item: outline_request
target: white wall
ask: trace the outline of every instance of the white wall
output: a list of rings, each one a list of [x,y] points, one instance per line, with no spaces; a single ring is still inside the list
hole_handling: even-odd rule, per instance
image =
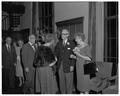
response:
[[[79,17],[83,17],[84,15],[84,29],[83,29],[86,36],[87,38],[88,36],[88,7],[89,7],[87,2],[56,2],[55,4],[54,2],[54,6],[55,10],[54,8],[55,12],[55,22],[66,20]],[[55,32],[56,30],[56,25],[55,27]]]
[[[20,25],[20,29],[30,28],[30,33],[32,30],[32,3],[30,2],[24,2],[25,9],[25,13],[21,16],[20,22],[21,24]]]

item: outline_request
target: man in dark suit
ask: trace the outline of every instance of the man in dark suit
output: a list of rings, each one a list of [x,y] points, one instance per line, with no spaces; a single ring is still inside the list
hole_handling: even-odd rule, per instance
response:
[[[8,93],[8,89],[12,89],[15,88],[15,70],[16,56],[15,48],[12,46],[11,47],[12,39],[11,37],[7,37],[6,39],[6,43],[3,45],[2,50],[2,84],[3,94],[5,92],[6,94],[6,90]]]
[[[33,62],[35,53],[35,45],[34,47],[35,39],[35,34],[34,36],[33,34],[29,36],[29,42],[24,45],[22,49],[22,55],[21,53],[22,57],[22,60],[24,68],[25,77],[25,81],[24,88],[23,89],[24,93],[34,93],[34,83],[35,69],[33,66]]]
[[[62,40],[60,40],[57,44],[55,48],[55,53],[58,59],[57,65],[59,77],[59,80],[60,90],[62,94],[67,94],[65,93],[70,94],[72,93],[73,83],[73,74],[75,62],[75,59],[71,59],[70,56],[72,53],[73,55],[73,51],[72,51],[75,46],[75,43],[72,41],[68,39],[69,35],[69,31],[67,29],[63,29],[62,32],[62,36],[61,34]]]

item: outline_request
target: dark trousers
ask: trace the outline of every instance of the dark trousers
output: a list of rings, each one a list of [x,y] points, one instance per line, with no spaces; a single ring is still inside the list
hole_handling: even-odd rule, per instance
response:
[[[72,94],[73,84],[73,72],[65,73],[63,71],[63,67],[61,63],[61,66],[59,70],[59,78],[60,90],[62,94]]]
[[[8,89],[15,88],[15,69],[13,68],[3,68],[2,71],[2,86],[3,92],[4,90],[7,91]]]
[[[2,90],[8,90],[9,84],[9,69],[2,69]]]
[[[35,93],[35,85],[34,87],[35,83],[34,80],[35,82],[34,78],[35,80],[35,70],[31,70],[31,71],[27,73],[25,71],[25,81],[23,87],[23,93],[26,94],[31,94]]]

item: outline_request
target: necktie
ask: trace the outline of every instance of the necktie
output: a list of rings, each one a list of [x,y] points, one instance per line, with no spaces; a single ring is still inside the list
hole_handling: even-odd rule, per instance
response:
[[[11,52],[11,49],[9,45],[8,46],[8,52]]]
[[[64,40],[63,43],[64,47],[66,44],[66,42]]]
[[[36,46],[32,45],[33,50],[35,51],[35,47]]]

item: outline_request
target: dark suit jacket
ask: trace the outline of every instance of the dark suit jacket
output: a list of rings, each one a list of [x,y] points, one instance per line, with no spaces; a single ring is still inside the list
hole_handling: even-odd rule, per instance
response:
[[[70,57],[71,53],[72,55],[73,53],[72,49],[73,50],[75,46],[75,43],[72,41],[68,40],[65,47],[63,44],[63,42],[61,39],[57,44],[55,48],[55,54],[57,57],[58,58],[57,67],[59,70],[60,65],[63,64],[63,71],[66,73],[70,72],[70,66],[74,66],[76,62],[76,60],[75,59],[71,59]]]
[[[32,47],[29,43],[27,43],[23,46],[21,55],[22,57],[22,61],[24,69],[27,68],[29,68],[29,73],[26,73],[25,71],[25,76],[27,80],[31,80],[33,75],[34,75],[34,70],[33,63],[35,52]]]
[[[11,48],[11,53],[8,52],[6,45],[3,45],[2,50],[2,64],[3,68],[8,68],[8,69],[12,67],[13,69],[15,62],[16,64],[16,54],[15,49],[12,45]]]

